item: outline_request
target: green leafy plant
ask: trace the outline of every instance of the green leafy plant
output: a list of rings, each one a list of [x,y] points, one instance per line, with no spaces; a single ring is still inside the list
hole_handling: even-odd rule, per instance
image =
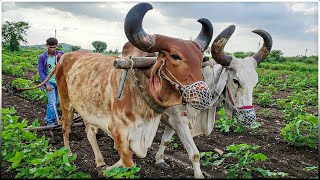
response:
[[[272,98],[272,92],[263,92],[258,94],[257,103],[258,103],[264,106],[264,105],[268,105],[272,104],[274,100]]]
[[[127,168],[123,167],[115,168],[109,170],[105,170],[101,171],[107,176],[105,177],[112,178],[133,179],[137,179],[140,177],[134,174],[140,171],[140,168],[135,165],[131,168]]]
[[[42,103],[47,103],[47,98],[46,91],[41,91],[38,87],[37,89],[25,91],[22,92],[23,95],[29,99],[34,100],[38,100],[44,102]],[[11,82],[12,86],[19,88],[32,87],[34,85],[32,81],[30,80],[23,79],[21,78],[17,78]]]
[[[260,109],[258,113],[262,115],[267,116],[271,114],[271,110],[266,108],[261,108],[263,109]]]
[[[312,148],[315,149],[317,148],[318,140],[318,117],[317,117],[313,115],[307,114],[305,115],[300,115],[298,116],[292,121],[283,128],[281,130],[280,134],[285,140],[289,142],[289,144],[296,146],[307,146]]]
[[[170,147],[176,149],[180,146],[179,145],[176,141],[175,143],[175,138],[173,137],[171,137],[168,143],[168,147]]]
[[[16,172],[15,178],[90,178],[90,175],[80,172],[76,172],[76,167],[72,164],[76,158],[76,155],[69,156],[69,151],[64,147],[58,150],[49,150],[51,146],[45,138],[45,136],[38,138],[35,130],[32,132],[28,131],[28,128],[33,127],[38,127],[39,125],[38,120],[36,120],[29,126],[27,125],[28,121],[26,120],[19,121],[19,116],[15,116],[16,110],[13,108],[2,108],[2,119],[3,123],[2,130],[2,148],[1,155],[3,160],[10,164],[6,171],[7,172]]]
[[[236,119],[234,118],[228,118],[228,117],[225,113],[225,109],[223,108],[221,108],[218,112],[219,117],[220,118],[215,121],[215,127],[221,130],[219,131],[224,133],[235,132],[242,132],[246,129],[244,127],[238,124]]]
[[[224,158],[220,158],[219,154],[211,151],[207,152],[201,152],[200,155],[201,161],[200,161],[202,166],[213,166],[211,165],[219,166],[222,162],[223,164]]]
[[[226,147],[226,150],[230,152],[224,155],[225,158],[231,158],[236,162],[228,164],[226,167],[228,170],[227,174],[227,178],[253,178],[252,175],[253,172],[259,173],[264,177],[279,177],[279,176],[283,177],[288,175],[287,173],[279,172],[271,172],[270,170],[266,170],[261,168],[257,168],[253,166],[253,163],[257,161],[263,161],[267,160],[267,157],[262,153],[257,153],[253,152],[256,150],[261,146],[253,146],[246,144],[234,144],[236,145],[231,145]]]

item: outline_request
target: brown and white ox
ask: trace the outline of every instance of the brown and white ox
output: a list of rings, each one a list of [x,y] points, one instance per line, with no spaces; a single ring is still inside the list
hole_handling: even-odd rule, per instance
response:
[[[155,158],[158,165],[167,168],[168,166],[164,160],[164,153],[166,146],[173,135],[176,131],[188,154],[193,166],[195,178],[204,178],[200,168],[200,155],[192,137],[202,134],[207,136],[212,132],[214,125],[216,109],[222,102],[228,115],[235,115],[239,123],[249,125],[255,121],[255,113],[252,104],[252,97],[253,89],[258,81],[258,76],[256,70],[257,65],[267,56],[271,49],[272,45],[272,38],[266,31],[258,30],[252,31],[258,34],[264,39],[264,43],[261,49],[253,56],[242,59],[224,54],[223,50],[225,45],[235,30],[235,26],[231,25],[221,32],[214,41],[211,47],[212,57],[216,60],[211,60],[203,63],[202,67],[202,71],[205,82],[209,85],[211,92],[214,97],[214,102],[209,110],[198,110],[190,106],[177,105],[169,108],[162,114],[161,121],[166,124],[159,149]],[[141,56],[146,55],[145,52],[132,48],[131,54],[127,53],[127,55],[134,56]],[[185,108],[188,110],[185,115]],[[152,57],[152,54],[147,55]]]
[[[202,29],[200,33],[194,41],[175,38],[157,34],[153,35],[147,34],[142,27],[142,22],[144,15],[153,7],[147,3],[139,3],[132,8],[127,14],[124,27],[126,36],[131,43],[138,48],[149,53],[159,52],[156,62],[150,69],[134,69],[135,73],[132,77],[129,75],[126,80],[120,100],[117,95],[123,70],[115,69],[113,66],[114,61],[118,57],[92,53],[74,52],[64,54],[57,65],[55,74],[60,100],[62,115],[61,121],[64,141],[65,146],[70,150],[69,139],[69,135],[74,111],[80,114],[86,125],[86,129],[87,137],[91,145],[94,152],[97,167],[105,165],[104,159],[99,149],[96,138],[96,134],[99,128],[108,134],[114,141],[114,147],[118,151],[120,158],[118,162],[106,169],[123,166],[126,167],[132,167],[134,163],[132,159],[134,153],[139,157],[145,157],[148,149],[151,145],[157,131],[162,112],[167,108],[182,103],[182,97],[179,89],[174,86],[171,82],[184,86],[203,81],[201,70],[202,62],[202,53],[207,47],[211,40],[213,31],[211,23],[206,19],[198,20],[202,25]],[[166,75],[172,82],[162,77]]]

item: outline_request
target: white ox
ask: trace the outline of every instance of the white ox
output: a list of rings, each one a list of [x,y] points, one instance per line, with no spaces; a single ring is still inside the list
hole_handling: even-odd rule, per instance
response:
[[[113,69],[113,62],[117,57],[81,52],[66,53],[62,57],[56,68],[56,77],[59,94],[62,113],[62,119],[61,121],[64,139],[64,145],[70,149],[69,140],[69,136],[74,110],[81,115],[86,125],[86,129],[87,137],[93,149],[97,167],[105,165],[104,159],[99,149],[96,138],[96,134],[99,128],[108,134],[114,141],[114,146],[118,151],[120,158],[118,162],[106,169],[123,166],[126,167],[132,167],[134,163],[132,159],[134,153],[140,157],[145,157],[148,149],[151,145],[158,128],[162,112],[167,108],[182,103],[182,97],[178,89],[166,79],[164,77],[170,78],[172,82],[183,86],[203,81],[201,70],[202,58],[202,53],[208,46],[211,40],[213,31],[211,23],[206,19],[197,20],[202,24],[202,29],[200,33],[194,41],[173,38],[157,34],[151,36],[145,32],[142,27],[142,22],[144,15],[153,7],[147,3],[141,3],[134,6],[128,13],[125,20],[125,32],[128,39],[132,44],[142,50],[150,53],[159,52],[156,63],[149,69],[135,69],[135,76],[128,76],[125,83],[121,99],[118,99],[117,93],[119,88],[123,70]],[[129,51],[125,47],[124,51]]]
[[[259,64],[270,52],[272,45],[272,39],[269,33],[263,30],[254,30],[253,32],[258,34],[264,39],[264,43],[260,50],[251,57],[247,57],[243,59],[238,58],[224,54],[223,50],[225,45],[231,36],[235,29],[235,25],[231,25],[220,33],[214,41],[211,48],[212,57],[216,59],[209,62],[204,62],[202,71],[205,82],[208,84],[213,96],[216,98],[210,109],[199,111],[188,105],[187,106],[187,116],[184,115],[183,105],[177,105],[166,110],[161,117],[161,121],[166,123],[166,125],[159,149],[156,155],[156,164],[166,167],[168,166],[164,160],[164,154],[165,148],[173,134],[176,132],[185,148],[193,165],[194,175],[197,179],[203,177],[200,167],[200,155],[192,137],[202,134],[209,135],[213,129],[214,126],[215,116],[217,106],[223,102],[224,107],[228,115],[234,115],[241,124],[248,125],[252,124],[256,120],[254,108],[252,104],[253,98],[253,89],[258,81],[258,75],[256,71],[257,64]]]
[[[248,125],[254,122],[255,118],[255,113],[252,104],[252,97],[253,89],[258,81],[258,76],[256,70],[257,65],[267,56],[271,49],[272,43],[272,38],[266,31],[260,30],[253,31],[261,36],[264,40],[264,44],[260,50],[252,57],[248,57],[244,59],[240,59],[233,57],[224,54],[223,50],[225,45],[235,29],[235,25],[231,25],[218,35],[212,45],[211,50],[212,56],[216,61],[212,60],[202,63],[202,71],[205,82],[208,84],[215,101],[212,105],[209,110],[198,110],[188,105],[178,105],[167,109],[161,116],[161,121],[166,124],[159,149],[156,155],[156,164],[164,167],[168,167],[164,160],[164,154],[165,148],[173,134],[176,132],[185,148],[193,165],[194,173],[195,178],[204,178],[200,168],[200,155],[192,137],[202,134],[209,135],[212,131],[214,126],[215,116],[217,106],[224,102],[224,107],[228,115],[235,115],[240,123]],[[152,54],[146,54],[128,43],[123,47],[131,46],[130,51],[123,52],[124,57],[133,56],[152,56]]]

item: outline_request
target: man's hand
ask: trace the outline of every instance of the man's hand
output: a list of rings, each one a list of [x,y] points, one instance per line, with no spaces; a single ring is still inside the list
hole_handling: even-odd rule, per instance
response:
[[[52,89],[51,85],[46,85],[46,89],[49,91],[52,91]]]
[[[60,53],[58,53],[57,56],[57,58],[61,58],[62,54]]]

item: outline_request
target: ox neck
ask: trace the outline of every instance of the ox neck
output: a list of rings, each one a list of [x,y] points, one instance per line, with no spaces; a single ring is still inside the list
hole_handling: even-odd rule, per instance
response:
[[[140,95],[142,96],[144,100],[152,110],[154,110],[156,113],[161,114],[168,108],[163,106],[162,106],[158,103],[151,97],[150,96],[143,85],[141,85],[140,81],[136,76],[135,78],[135,83],[138,87]]]

